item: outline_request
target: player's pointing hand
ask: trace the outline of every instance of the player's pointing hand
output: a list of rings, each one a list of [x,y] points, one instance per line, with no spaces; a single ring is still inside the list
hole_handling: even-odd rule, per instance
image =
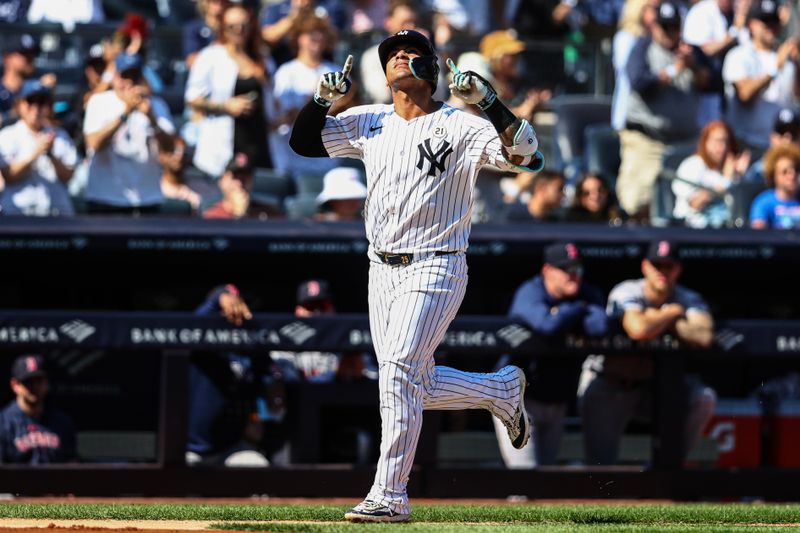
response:
[[[490,94],[496,94],[489,82],[476,73],[472,71],[461,72],[452,59],[448,58],[447,65],[453,76],[452,81],[449,86],[452,94],[470,104],[479,104],[487,99]]]
[[[348,77],[352,69],[353,61],[353,55],[348,55],[341,72],[330,72],[322,75],[319,81],[314,97],[316,103],[325,107],[330,107],[331,104],[344,96],[350,89],[351,83]]]

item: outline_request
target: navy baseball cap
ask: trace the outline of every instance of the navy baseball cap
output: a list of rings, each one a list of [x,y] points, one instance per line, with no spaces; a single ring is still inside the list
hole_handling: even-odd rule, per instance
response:
[[[417,46],[424,56],[435,56],[436,54],[434,46],[426,36],[419,32],[414,30],[407,29],[400,31],[381,42],[378,49],[380,61],[384,72],[386,72],[389,54],[394,47],[403,44],[409,44]]]
[[[789,132],[794,137],[800,136],[800,118],[797,112],[789,108],[785,108],[780,110],[776,118],[773,128],[773,132],[783,135]]]
[[[748,17],[752,19],[757,19],[767,23],[780,23],[780,18],[778,14],[778,2],[775,0],[755,0],[752,4],[748,13]]]
[[[673,27],[681,25],[681,15],[678,7],[675,3],[668,1],[664,1],[659,5],[657,16],[657,23],[663,27]]]
[[[548,245],[544,250],[544,263],[554,266],[560,269],[565,269],[582,266],[582,262],[578,248],[573,242],[562,242]]]
[[[46,377],[47,375],[45,368],[43,356],[32,354],[28,354],[17,357],[12,366],[11,377],[19,381],[24,381],[36,377]]]
[[[29,34],[22,34],[11,41],[11,43],[7,49],[6,53],[11,53],[32,54],[37,55],[40,53],[41,49],[34,37]]]
[[[116,58],[115,63],[117,72],[121,74],[126,71],[131,70],[141,70],[143,65],[142,59],[139,54],[130,54],[122,52]]]
[[[37,80],[29,81],[24,83],[17,97],[20,99],[28,99],[35,96],[39,96],[52,97],[52,93],[50,89]]]
[[[668,240],[658,240],[650,243],[645,257],[648,261],[652,262],[667,261],[680,262],[679,251],[678,247],[675,243]]]
[[[314,302],[332,299],[328,282],[320,279],[313,279],[302,282],[298,287],[297,294],[297,304],[301,305]]]

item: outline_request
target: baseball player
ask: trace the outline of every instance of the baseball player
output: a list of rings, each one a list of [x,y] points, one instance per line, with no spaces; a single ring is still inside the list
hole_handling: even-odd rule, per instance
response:
[[[381,42],[378,51],[394,103],[354,107],[335,116],[327,116],[328,108],[349,90],[352,56],[348,57],[341,72],[323,74],[314,97],[297,116],[289,145],[300,154],[309,157],[352,157],[365,162],[368,191],[364,210],[369,248],[369,319],[378,361],[382,439],[375,481],[365,500],[344,514],[347,520],[362,522],[408,522],[411,512],[406,489],[420,433],[423,409],[486,409],[503,422],[515,449],[527,444],[531,427],[522,401],[526,382],[523,371],[512,365],[490,374],[469,373],[434,365],[433,354],[462,302],[467,282],[466,254],[475,179],[480,167],[489,163],[508,171],[539,171],[544,163],[535,133],[529,123],[514,116],[500,100],[490,84],[474,72],[459,72],[452,62],[447,63],[453,73],[451,92],[468,103],[480,106],[489,121],[433,100],[439,69],[433,44],[419,32],[404,29]]]

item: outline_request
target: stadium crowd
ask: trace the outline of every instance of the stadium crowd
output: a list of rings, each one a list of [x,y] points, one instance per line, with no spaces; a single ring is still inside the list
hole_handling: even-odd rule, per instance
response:
[[[489,79],[515,113],[546,129],[547,120],[570,121],[559,101],[570,88],[529,75],[538,58],[537,41],[557,41],[564,49],[561,78],[577,77],[576,43],[613,39],[613,96],[606,134],[619,146],[620,159],[597,167],[578,154],[565,160],[556,141],[544,172],[509,176],[487,168],[477,180],[472,222],[523,222],[662,223],[700,228],[749,225],[755,228],[796,228],[800,223],[798,173],[800,137],[797,17],[797,3],[772,0],[507,0],[361,0],[343,3],[323,0],[208,0],[161,2],[158,10],[143,5],[141,14],[123,13],[115,0],[71,2],[69,10],[56,0],[1,0],[0,23],[60,24],[65,32],[79,32],[88,24],[111,24],[111,34],[81,49],[81,90],[65,92],[60,73],[49,72],[39,55],[51,44],[28,33],[12,32],[2,40],[3,72],[0,81],[0,206],[4,215],[69,216],[76,214],[178,215],[214,218],[311,218],[331,220],[359,218],[365,194],[361,163],[338,159],[310,159],[295,154],[287,145],[295,115],[312,95],[321,74],[340,69],[338,60],[353,50],[357,55],[353,90],[332,109],[332,114],[357,104],[391,101],[375,45],[385,36],[405,28],[423,29],[434,40],[443,66],[447,57]],[[180,24],[183,51],[166,64],[151,60],[153,28]],[[442,82],[435,97],[458,106]],[[587,136],[584,154],[592,150],[593,139]]]

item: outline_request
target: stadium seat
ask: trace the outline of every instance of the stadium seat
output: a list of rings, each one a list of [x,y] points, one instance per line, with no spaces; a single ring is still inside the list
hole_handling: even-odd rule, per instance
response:
[[[585,131],[585,172],[600,176],[608,183],[613,191],[619,171],[620,161],[620,142],[618,132],[609,125],[596,124],[587,127]]]
[[[161,205],[159,209],[159,214],[162,215],[171,217],[186,216],[190,216],[194,213],[191,204],[185,200],[181,200],[168,198]]]
[[[286,214],[289,219],[298,220],[310,218],[318,211],[318,207],[316,203],[316,194],[304,194],[303,193],[286,198],[284,205]]]
[[[658,176],[654,184],[650,210],[650,220],[652,225],[662,227],[680,224],[679,220],[675,219],[673,214],[675,205],[675,196],[672,190],[672,181],[676,177],[674,171],[665,168]]]
[[[295,194],[295,186],[290,175],[284,172],[271,169],[260,168],[256,168],[254,172],[254,185],[253,192],[261,196],[270,196],[274,198],[277,203],[282,205],[286,197]]]
[[[733,186],[728,192],[726,199],[731,207],[731,226],[739,228],[749,226],[749,217],[751,205],[754,199],[763,191],[768,187],[765,183],[755,182],[742,182]]]
[[[557,117],[554,132],[555,144],[553,168],[561,169],[565,174],[568,180],[574,179],[585,167],[584,155],[585,139],[584,132],[588,126],[596,124],[609,125],[611,116],[611,102],[609,97],[589,95],[562,95],[552,100],[551,105]]]
[[[301,195],[311,195],[309,194],[317,195],[323,190],[324,178],[324,174],[319,174],[303,173],[295,176],[295,181],[297,193]]]

